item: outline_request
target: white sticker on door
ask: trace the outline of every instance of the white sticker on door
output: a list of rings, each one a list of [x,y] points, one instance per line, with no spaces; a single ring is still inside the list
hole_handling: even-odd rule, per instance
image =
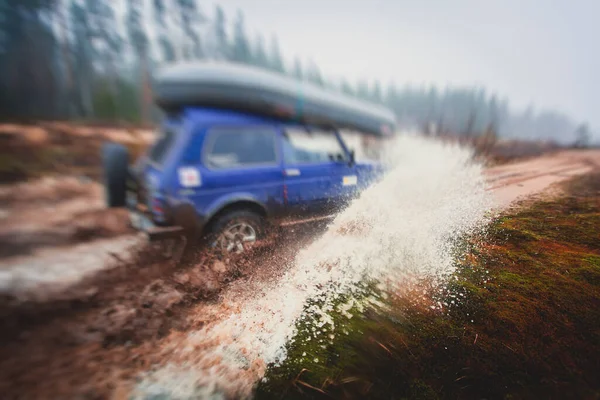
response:
[[[285,171],[285,175],[289,177],[296,176],[300,176],[301,174],[300,170],[298,169],[286,169]]]
[[[357,185],[357,177],[356,175],[353,175],[349,176],[344,176],[343,179],[343,186],[352,186]]]
[[[201,177],[200,173],[197,168],[191,167],[183,167],[178,169],[178,175],[180,183],[184,187],[197,187],[201,186],[202,182],[201,181]]]

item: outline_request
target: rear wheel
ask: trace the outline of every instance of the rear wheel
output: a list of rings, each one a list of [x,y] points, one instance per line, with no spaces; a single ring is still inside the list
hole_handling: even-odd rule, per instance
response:
[[[237,210],[228,212],[217,218],[212,226],[211,232],[209,238],[211,246],[221,251],[229,253],[241,253],[251,248],[255,242],[263,236],[265,227],[264,218],[256,213],[248,210]]]

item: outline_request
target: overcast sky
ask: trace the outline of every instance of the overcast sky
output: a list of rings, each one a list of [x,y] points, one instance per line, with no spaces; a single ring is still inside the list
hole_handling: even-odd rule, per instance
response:
[[[521,108],[533,103],[537,108],[551,108],[564,111],[576,119],[589,121],[597,132],[600,126],[600,0],[286,0],[212,0],[222,5],[231,21],[237,9],[243,10],[249,35],[261,33],[268,37],[272,33],[277,34],[284,54],[289,61],[296,54],[304,60],[312,58],[327,77],[347,77],[354,83],[359,78],[378,78],[384,83],[392,80],[399,84],[473,85],[478,84],[509,98],[511,105]]]

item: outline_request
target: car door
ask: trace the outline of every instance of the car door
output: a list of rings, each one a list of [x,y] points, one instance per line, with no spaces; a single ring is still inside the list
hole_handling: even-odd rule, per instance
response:
[[[284,164],[284,180],[288,207],[292,214],[308,215],[329,213],[339,207],[345,196],[345,188],[352,185],[353,173],[347,159],[346,153],[337,136],[332,132],[309,130],[299,127],[284,127],[282,133],[282,149]]]
[[[213,126],[206,131],[202,148],[201,162],[198,166],[201,178],[192,196],[197,209],[201,210],[205,216],[213,213],[225,205],[239,201],[251,201],[262,205],[271,211],[283,208],[283,180],[279,153],[276,140],[276,132],[274,128],[269,126],[245,126]]]

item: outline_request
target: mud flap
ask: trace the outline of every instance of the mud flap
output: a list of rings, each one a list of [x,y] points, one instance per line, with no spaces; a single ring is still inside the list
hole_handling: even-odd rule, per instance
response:
[[[174,263],[179,263],[183,257],[184,254],[187,247],[188,241],[187,237],[183,235],[176,239],[169,239],[166,251],[162,254],[167,258],[172,260],[176,262]]]
[[[164,256],[175,261],[177,263],[180,261],[184,254],[188,243],[188,239],[186,236],[183,228],[179,226],[175,226],[171,227],[155,227],[147,228],[146,232],[149,242],[167,241],[167,247]]]
[[[156,226],[144,215],[138,212],[130,211],[129,216],[130,216],[131,224],[136,229],[145,233],[149,242],[157,242],[166,241],[166,249],[163,254],[166,258],[173,259],[176,263],[180,261],[184,254],[188,243],[188,239],[182,226],[172,226],[162,227]]]

